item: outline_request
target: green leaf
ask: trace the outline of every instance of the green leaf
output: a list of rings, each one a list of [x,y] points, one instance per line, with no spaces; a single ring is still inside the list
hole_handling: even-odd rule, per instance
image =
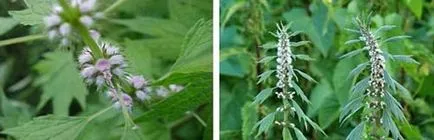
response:
[[[293,99],[292,101],[292,105],[295,109],[295,111],[297,115],[299,122],[302,122],[303,120],[303,124],[304,122],[306,128],[307,128],[306,123],[305,117],[303,116],[306,116],[304,112],[298,104]]]
[[[241,10],[241,9],[245,7],[246,2],[244,1],[237,1],[236,3],[232,4],[231,5],[228,9],[227,7],[227,11],[223,11],[226,13],[223,16],[225,17],[220,19],[223,21],[221,23],[221,27],[225,27],[226,24],[229,20],[236,12]]]
[[[212,18],[212,1],[189,0],[188,0],[168,0],[168,6],[170,17],[170,19],[177,21],[179,23],[181,23],[187,27],[190,27],[194,25],[197,20],[202,19],[207,19],[207,20]]]
[[[382,43],[391,42],[397,41],[403,39],[411,38],[411,36],[403,35],[401,36],[396,36],[388,38],[383,41],[382,42]]]
[[[328,136],[326,134],[319,125],[312,121],[308,116],[304,116],[304,118],[310,125],[311,126],[315,129],[314,130],[321,132],[324,136]]]
[[[263,133],[268,133],[268,132],[272,127],[274,125],[274,121],[276,113],[274,112],[273,112],[269,114],[261,120],[255,124],[254,129],[258,128],[259,127],[257,135],[254,137],[258,137]]]
[[[259,84],[267,80],[275,71],[276,70],[269,70],[264,72],[258,76],[259,78],[258,82],[256,83]]]
[[[2,133],[5,134],[10,135],[18,139],[23,140],[41,140],[54,139],[52,140],[61,139],[75,139],[81,132],[88,122],[86,117],[62,117],[54,116],[48,115],[50,116],[44,116],[36,118],[32,121],[20,126],[4,130]]]
[[[339,122],[341,122],[341,124],[342,124],[355,113],[363,107],[362,100],[363,102],[363,98],[362,96],[351,100],[352,101],[345,105],[345,106],[342,110],[342,111],[339,117]]]
[[[354,40],[349,40],[344,43],[346,45],[348,45],[356,43],[363,42],[362,40],[356,39],[352,39]]]
[[[140,128],[138,129],[133,129],[132,127],[128,127],[124,129],[126,129],[122,135],[121,140],[145,140],[145,136],[144,136],[143,132],[140,132]],[[149,127],[148,125],[147,127]],[[151,140],[150,138],[149,140]]]
[[[9,13],[12,17],[14,19],[24,25],[35,25],[42,24],[43,22],[43,17],[48,15],[51,11],[51,6],[54,4],[55,0],[24,0],[28,8],[20,11],[9,11]]]
[[[390,74],[385,70],[384,71],[384,77],[386,85],[390,87],[390,89],[394,92],[396,92],[396,87],[394,82],[392,81],[394,81]]]
[[[256,112],[257,105],[256,107],[256,105],[251,103],[252,102],[247,102],[243,107],[241,111],[243,123],[242,126],[242,132],[243,140],[249,140],[253,139],[250,133],[254,131],[253,128],[255,124],[258,120],[258,116]]]
[[[127,40],[127,42],[124,51],[123,55],[124,54],[129,63],[128,62],[129,65],[128,70],[134,73],[146,76],[147,77],[151,77],[152,71],[152,70],[154,70],[149,68],[153,68],[152,61],[152,54],[154,54],[153,51],[152,51],[146,47],[142,46],[133,46],[130,44],[131,42]]]
[[[45,59],[36,64],[34,68],[37,70],[40,75],[35,82],[37,84],[42,86],[43,92],[42,96],[37,108],[41,109],[51,98],[53,103],[54,114],[59,115],[68,115],[70,105],[73,99],[76,99],[81,107],[85,109],[86,101],[86,97],[88,93],[87,89],[84,83],[82,78],[80,77],[76,62],[75,62],[71,53],[67,52],[61,52],[49,52],[44,55]]]
[[[277,48],[277,46],[275,42],[267,42],[267,43],[260,46],[261,48],[268,49],[272,49]]]
[[[6,33],[15,27],[19,22],[12,18],[10,18],[0,17],[0,36]]]
[[[407,63],[411,64],[415,64],[419,65],[420,63],[413,59],[411,55],[392,55],[393,60],[395,61]]]
[[[401,94],[402,92],[402,96],[407,99],[412,100],[412,96],[410,92],[411,91],[408,91],[405,87],[395,80],[392,81],[395,83],[395,84],[397,88],[400,92]]]
[[[188,32],[186,36],[182,45],[182,50],[179,57],[174,64],[171,69],[171,73],[178,72],[182,73],[197,72],[212,72],[212,21],[207,21],[199,20]]]
[[[367,62],[357,65],[357,67],[352,70],[351,71],[348,76],[347,79],[354,78],[356,78],[369,64],[369,62]]]
[[[404,140],[404,139],[401,135],[398,128],[397,127],[388,111],[384,111],[383,114],[382,118],[381,118],[383,122],[383,125],[387,132],[391,132],[393,137],[395,138],[393,139],[397,139]]]
[[[180,92],[168,97],[168,98],[150,106],[150,110],[144,113],[135,119],[135,122],[141,122],[152,119],[161,118],[169,120],[173,120],[177,116],[186,112],[194,109],[201,105],[205,104],[210,102],[212,97],[212,80],[212,73],[206,72],[201,73],[195,73],[185,74],[177,73],[179,74],[174,74],[167,78],[154,84],[155,85],[164,85],[175,84],[184,85],[185,89]]]
[[[408,7],[418,19],[421,19],[423,8],[423,0],[404,0],[406,4]]]
[[[153,52],[150,55],[152,55],[152,58],[155,58],[169,60],[177,60],[175,59],[179,56],[179,52],[181,51],[180,43],[181,45],[183,41],[183,37],[160,37],[162,38],[142,39],[136,40],[132,40],[126,39],[122,46],[129,47],[134,47],[129,49],[132,50],[136,49],[138,50],[145,49],[146,47],[147,52],[144,52],[145,54],[142,55],[148,55],[147,53],[148,52]],[[145,57],[147,56],[143,56],[141,57]],[[160,50],[165,50],[163,51]]]
[[[406,122],[406,119],[402,111],[402,107],[396,99],[388,92],[386,92],[384,99],[385,102],[387,107],[397,119],[401,121]]]
[[[298,59],[309,61],[315,61],[315,59],[310,57],[311,56],[309,56],[305,54],[298,54],[294,56]]]
[[[352,87],[351,92],[352,93],[351,97],[354,98],[361,96],[362,94],[366,92],[366,90],[369,86],[369,77],[367,77],[365,78],[357,83],[356,82],[355,86]]]
[[[283,140],[293,140],[293,139],[289,130],[288,127],[284,127],[282,131],[282,134]]]
[[[108,21],[125,26],[132,31],[133,31],[144,34],[153,36],[154,37],[171,37],[182,38],[188,31],[188,27],[176,21],[166,19],[162,19],[150,17],[137,17],[133,19],[112,19]]]
[[[295,71],[299,73],[302,77],[309,81],[316,83],[319,83],[315,80],[309,75],[297,69],[294,69]]]
[[[16,101],[7,98],[2,88],[0,86],[0,115],[0,126],[2,128],[9,128],[14,127],[23,123],[30,121],[32,116],[30,111],[30,107],[26,104]]]
[[[290,45],[292,47],[297,47],[309,44],[311,42],[309,41],[301,41],[297,42],[291,42]]]
[[[259,61],[259,63],[263,63],[266,64],[275,59],[277,56],[267,56],[263,58]]]
[[[294,129],[297,139],[298,140],[307,140],[307,139],[299,129],[295,127],[292,127],[292,129]]]
[[[293,81],[292,82],[293,87],[296,92],[301,98],[301,99],[307,103],[309,103],[310,105],[310,101],[309,100],[304,93],[300,87]]]
[[[365,128],[365,122],[362,122],[356,126],[350,133],[347,137],[346,140],[362,140],[363,133]]]
[[[362,49],[358,49],[350,52],[339,57],[339,59],[343,59],[348,57],[352,57],[359,54],[365,50],[367,49],[364,48],[360,48]]]
[[[272,95],[272,92],[274,88],[265,88],[267,89],[263,89],[255,98],[253,104],[262,104],[266,99]]]
[[[382,25],[384,26],[380,26],[374,33],[375,35],[379,35],[377,34],[383,31],[387,31],[397,27],[398,26],[392,25]]]

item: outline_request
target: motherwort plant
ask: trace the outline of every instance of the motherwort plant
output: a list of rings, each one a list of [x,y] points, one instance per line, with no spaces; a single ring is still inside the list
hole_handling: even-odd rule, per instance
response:
[[[283,128],[282,131],[282,136],[287,139],[292,137],[290,131],[292,129],[297,139],[306,139],[302,132],[296,124],[298,124],[295,118],[298,118],[298,122],[302,124],[307,130],[308,124],[316,130],[321,132],[325,135],[321,128],[306,115],[297,102],[295,98],[300,97],[303,102],[310,103],[310,102],[303,92],[299,85],[297,84],[298,78],[296,73],[309,81],[316,82],[311,76],[293,67],[293,62],[298,59],[305,60],[314,60],[307,55],[301,54],[294,54],[291,49],[308,43],[308,41],[292,42],[291,43],[290,38],[299,34],[299,32],[295,32],[290,34],[286,33],[289,27],[282,24],[277,24],[278,30],[273,35],[278,38],[278,42],[272,49],[277,48],[277,56],[265,56],[259,63],[271,63],[271,60],[276,60],[277,64],[274,70],[270,70],[266,71],[259,76],[258,84],[266,81],[274,73],[277,78],[277,82],[273,87],[262,90],[255,98],[254,104],[263,104],[264,101],[274,93],[276,98],[279,100],[280,104],[275,110],[256,123],[255,128],[259,127],[257,136],[264,132],[268,132],[271,127],[276,126]]]
[[[118,47],[101,39],[99,33],[95,30],[91,30],[92,26],[96,19],[103,19],[103,12],[97,12],[96,4],[97,0],[72,0],[68,2],[64,0],[59,0],[59,5],[54,6],[51,14],[45,17],[44,20],[46,26],[49,39],[54,40],[60,40],[62,46],[74,45],[71,40],[83,41],[88,46],[85,46],[78,57],[78,62],[82,77],[88,85],[96,85],[98,90],[103,92],[110,98],[113,103],[113,107],[121,109],[124,115],[125,121],[125,126],[135,126],[130,114],[133,106],[133,99],[130,95],[135,95],[136,99],[142,102],[151,100],[152,89],[149,81],[142,76],[131,74],[125,71],[127,64],[125,59]],[[170,85],[169,89],[161,86],[156,89],[155,96],[165,97],[172,93],[178,92],[184,88],[179,85]]]
[[[394,120],[402,122],[407,122],[402,111],[402,107],[400,104],[392,95],[398,89],[402,93],[409,94],[407,90],[400,84],[392,78],[386,70],[386,60],[413,62],[418,63],[409,56],[401,55],[392,55],[384,51],[380,48],[385,43],[392,41],[410,37],[408,36],[397,36],[385,39],[380,36],[381,31],[390,30],[396,26],[386,25],[379,27],[376,31],[371,31],[370,27],[370,20],[369,17],[365,20],[358,18],[355,19],[355,23],[358,27],[358,30],[348,29],[349,31],[354,32],[361,36],[357,39],[347,41],[346,44],[356,43],[360,42],[364,44],[363,48],[350,52],[342,56],[341,58],[352,57],[364,51],[368,52],[369,61],[361,64],[351,71],[349,77],[356,77],[364,70],[369,67],[370,72],[369,76],[356,83],[352,89],[351,101],[344,107],[340,117],[340,122],[342,123],[361,110],[362,117],[359,123],[350,133],[346,139],[360,139],[364,138],[373,139],[384,139],[388,138],[390,133],[394,139],[403,139]]]

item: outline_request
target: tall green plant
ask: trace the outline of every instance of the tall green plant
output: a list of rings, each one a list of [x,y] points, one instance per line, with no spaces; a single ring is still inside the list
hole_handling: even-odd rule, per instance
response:
[[[363,20],[358,17],[353,20],[358,28],[359,29],[347,29],[348,31],[356,33],[361,36],[356,39],[348,41],[344,44],[363,43],[364,47],[350,52],[340,57],[345,58],[352,57],[366,51],[370,61],[360,64],[350,72],[349,76],[352,78],[356,78],[363,71],[369,67],[369,77],[364,78],[355,84],[351,91],[351,101],[344,107],[339,119],[341,123],[343,123],[360,110],[361,112],[360,122],[350,133],[347,138],[349,140],[366,138],[371,139],[384,139],[389,137],[390,132],[394,139],[403,139],[395,122],[397,121],[401,122],[408,123],[402,111],[403,108],[398,101],[394,98],[392,94],[396,94],[398,89],[404,93],[408,92],[402,85],[393,79],[386,69],[386,61],[404,61],[419,64],[409,56],[399,55],[392,55],[380,48],[386,43],[410,37],[405,35],[386,38],[381,36],[382,32],[395,28],[397,26],[389,25],[384,25],[375,30],[370,29],[371,21],[369,16]]]

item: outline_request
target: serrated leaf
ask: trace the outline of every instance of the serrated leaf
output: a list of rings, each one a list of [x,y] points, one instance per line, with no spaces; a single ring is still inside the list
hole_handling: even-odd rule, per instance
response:
[[[269,70],[264,72],[258,76],[259,78],[258,82],[256,83],[259,84],[263,82],[268,79],[271,75],[272,74],[276,71],[274,70]]]
[[[253,128],[258,119],[258,116],[256,112],[257,105],[250,103],[252,102],[247,102],[243,107],[241,111],[243,124],[242,127],[242,132],[243,140],[248,140],[253,139],[251,136],[251,132],[255,131],[253,129]]]
[[[310,125],[311,126],[315,129],[314,130],[321,132],[324,136],[328,136],[326,134],[319,125],[312,121],[308,116],[304,116],[304,118]]]
[[[197,20],[202,19],[211,19],[212,17],[212,1],[182,0],[168,0],[168,6],[170,17],[170,19],[174,20],[186,26],[187,27],[194,25]]]
[[[268,133],[268,132],[272,127],[274,125],[275,113],[275,112],[269,114],[261,120],[255,124],[254,129],[258,128],[259,127],[257,135],[254,137],[258,137],[263,133]]]
[[[346,140],[362,140],[362,138],[365,126],[365,122],[362,122],[356,126],[350,133],[347,137]]]
[[[383,114],[382,118],[383,122],[383,125],[387,132],[391,132],[393,137],[395,138],[393,139],[397,139],[404,140],[404,139],[401,135],[398,128],[397,127],[392,118],[390,114],[386,111],[384,111]]]
[[[294,89],[298,95],[298,97],[299,95],[304,102],[305,100],[305,102],[310,104],[310,101],[309,100],[304,93],[300,87],[293,81],[292,80],[292,84]]]
[[[267,56],[263,58],[258,62],[260,63],[264,63],[264,64],[268,63],[276,58],[278,56]]]
[[[6,33],[15,27],[19,22],[12,18],[10,18],[0,17],[0,36]]]
[[[348,57],[352,57],[359,54],[365,50],[367,49],[362,48],[360,49],[358,49],[350,52],[339,57],[339,59],[343,59]]]
[[[10,135],[18,139],[23,140],[44,140],[51,139],[55,140],[60,139],[75,139],[81,132],[88,122],[86,117],[60,117],[54,116],[48,115],[50,116],[44,116],[36,118],[32,121],[20,126],[4,130],[2,133]]]
[[[272,95],[272,92],[274,88],[265,88],[267,89],[263,89],[254,99],[253,105],[254,104],[262,104],[266,99]]]
[[[382,25],[384,26],[380,26],[374,33],[376,35],[378,35],[379,32],[391,30],[392,29],[397,27],[394,25]]]
[[[356,112],[363,107],[362,100],[363,102],[363,97],[356,97],[358,98],[353,99],[347,104],[346,104],[341,113],[339,117],[339,122],[341,122],[341,124],[342,124]]]
[[[411,36],[403,35],[401,36],[396,36],[385,39],[382,43],[391,42],[397,41],[403,39],[411,38]]]
[[[283,140],[293,140],[290,132],[288,128],[289,127],[284,127],[282,131],[282,134]]]
[[[295,127],[291,127],[293,128],[297,138],[297,140],[307,140],[307,139],[299,129]]]
[[[352,70],[351,71],[348,76],[347,79],[354,78],[358,76],[369,64],[369,62],[367,62],[357,65],[357,67]]]
[[[411,64],[415,64],[419,65],[420,63],[413,59],[411,55],[392,55],[393,60],[397,61]]]
[[[298,54],[294,56],[298,59],[309,61],[315,61],[315,59],[314,59],[309,56],[305,54]]]
[[[344,43],[345,45],[349,45],[355,43],[364,42],[362,40],[356,39],[352,39],[354,40],[349,40]]]
[[[290,46],[293,47],[297,47],[309,44],[311,42],[309,41],[301,41],[297,42],[290,42]]]
[[[73,58],[72,54],[68,52],[51,52],[44,55],[45,59],[36,64],[35,68],[40,74],[36,81],[37,84],[42,86],[43,92],[42,96],[37,108],[41,109],[51,98],[53,103],[54,114],[59,115],[65,115],[65,116],[69,114],[69,107],[73,99],[76,99],[82,108],[85,108],[86,102],[86,97],[88,93],[87,89],[81,77],[77,68],[77,65]]]
[[[14,19],[24,25],[35,25],[42,24],[43,22],[43,17],[47,15],[51,12],[51,7],[54,3],[56,1],[52,0],[25,0],[26,6],[29,8],[19,11],[9,11],[9,13],[12,17]]]
[[[207,21],[199,20],[188,32],[181,47],[182,49],[180,55],[171,69],[171,73],[179,72],[180,73],[203,72],[212,72],[212,21]]]
[[[174,120],[178,116],[186,112],[194,109],[202,105],[210,102],[212,98],[212,80],[212,73],[204,72],[205,73],[174,74],[167,78],[152,85],[167,85],[175,83],[180,85],[184,85],[186,87],[181,92],[174,94],[163,100],[150,106],[148,111],[142,114],[135,119],[135,122],[141,122],[152,119],[160,118],[168,120]]]
[[[295,71],[299,73],[302,77],[309,81],[316,83],[319,83],[315,80],[309,75],[297,69],[294,69]]]

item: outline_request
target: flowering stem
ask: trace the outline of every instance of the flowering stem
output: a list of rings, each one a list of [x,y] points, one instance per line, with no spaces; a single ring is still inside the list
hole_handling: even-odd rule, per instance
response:
[[[31,35],[15,38],[4,40],[0,41],[0,47],[1,47],[13,44],[21,43],[35,40],[42,39],[46,38],[46,36],[42,34],[39,34],[35,35]]]
[[[70,20],[71,25],[75,27],[78,31],[83,40],[89,47],[97,59],[102,58],[104,57],[101,50],[99,49],[98,45],[93,39],[90,35],[89,31],[88,30],[78,19],[79,16],[76,16],[75,13],[65,0],[59,0],[59,2],[61,6],[64,10],[66,14],[63,16],[66,16],[67,20]]]
[[[108,13],[112,11],[126,1],[127,0],[118,0],[113,4],[108,7],[108,8],[103,11],[104,13]]]

